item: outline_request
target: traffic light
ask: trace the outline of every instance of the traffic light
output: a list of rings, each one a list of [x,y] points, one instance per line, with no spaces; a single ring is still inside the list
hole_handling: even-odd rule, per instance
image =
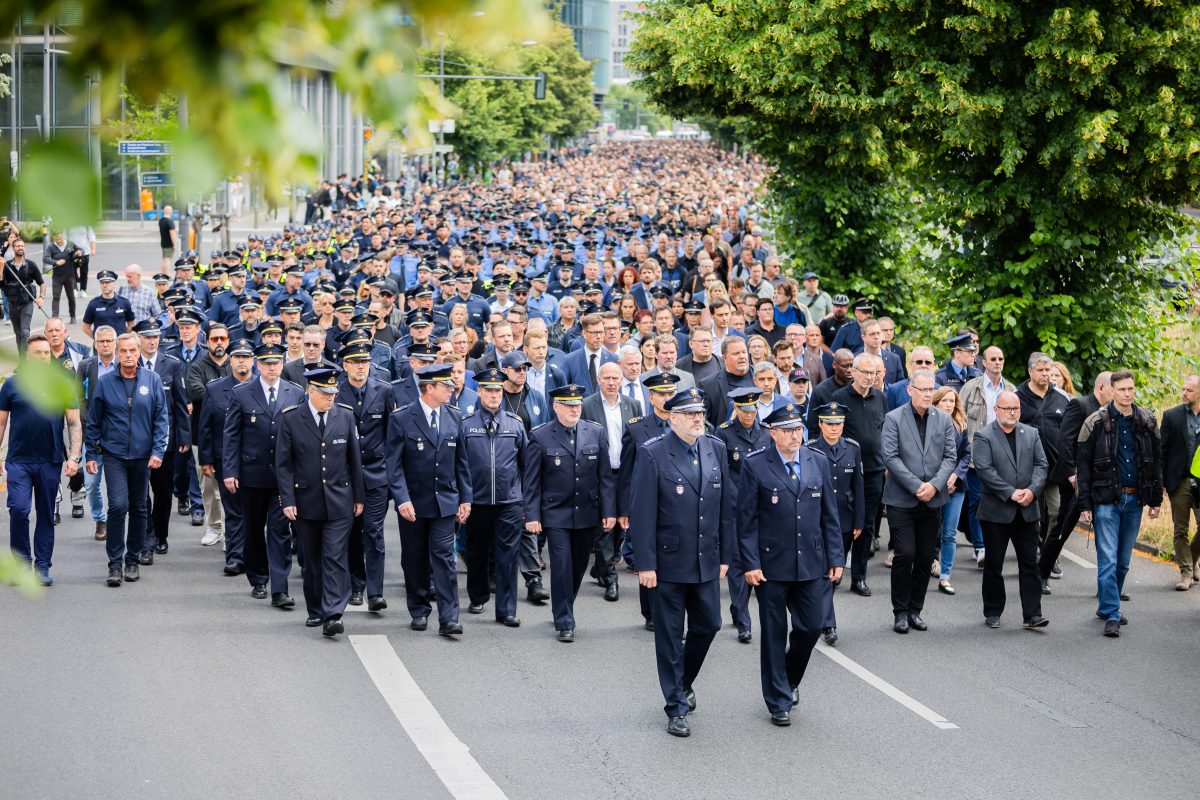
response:
[[[546,95],[546,73],[542,72],[537,72],[535,76],[534,91],[535,100],[544,100]]]

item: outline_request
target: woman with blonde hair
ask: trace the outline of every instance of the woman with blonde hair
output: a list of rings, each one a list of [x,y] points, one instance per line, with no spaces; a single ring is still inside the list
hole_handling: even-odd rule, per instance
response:
[[[938,577],[938,590],[948,595],[956,593],[950,582],[957,542],[957,530],[966,493],[966,474],[971,461],[969,437],[965,412],[958,394],[952,387],[943,386],[936,389],[933,396],[933,406],[950,415],[956,431],[957,459],[956,465],[948,480],[949,501],[942,507],[941,545],[940,558],[932,563],[932,573]]]
[[[751,366],[758,364],[769,359],[771,354],[771,348],[766,338],[758,334],[753,334],[747,338],[747,346],[750,358]]]
[[[1078,394],[1073,384],[1069,368],[1062,361],[1056,361],[1052,363],[1052,368],[1050,374],[1050,379],[1052,384],[1070,396],[1074,397]]]

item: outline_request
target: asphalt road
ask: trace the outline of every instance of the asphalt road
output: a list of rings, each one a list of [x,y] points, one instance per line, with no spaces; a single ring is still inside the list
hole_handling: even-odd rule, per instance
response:
[[[1137,556],[1130,577],[1129,625],[1118,640],[1104,639],[1094,613],[1094,572],[1070,561],[1043,608],[1052,624],[1041,632],[1021,631],[1015,577],[1008,580],[1010,606],[1000,631],[982,626],[979,571],[972,564],[956,566],[954,598],[931,592],[925,615],[931,631],[900,636],[891,631],[886,569],[871,564],[872,599],[839,592],[840,654],[949,722],[941,728],[828,657],[815,653],[790,729],[770,726],[758,687],[758,642],[741,646],[728,624],[719,635],[696,686],[699,703],[687,741],[668,736],[655,672],[652,635],[641,629],[633,577],[622,572],[622,600],[607,604],[595,583],[585,584],[577,605],[577,642],[555,642],[549,608],[520,603],[521,629],[495,625],[490,606],[481,617],[465,614],[461,641],[408,630],[394,519],[388,525],[387,611],[376,616],[354,609],[346,617],[347,635],[331,641],[303,625],[303,611],[279,611],[251,598],[245,578],[223,578],[221,550],[198,545],[201,530],[174,516],[171,549],[133,585],[106,589],[103,544],[93,540],[91,520],[65,520],[58,533],[53,586],[38,599],[0,590],[0,614],[7,622],[0,640],[0,795],[14,798],[287,796],[291,797],[512,798],[746,797],[777,792],[885,797],[900,790],[918,797],[1182,797],[1194,794],[1189,770],[1199,752],[1189,685],[1198,655],[1197,596],[1173,591],[1174,568]],[[416,685],[418,702],[391,708],[374,679],[401,662]],[[453,796],[432,765],[472,763],[491,787],[458,782]],[[1091,562],[1090,542],[1077,534],[1068,549]],[[386,658],[368,663],[357,653],[382,645]],[[454,736],[465,748],[447,750],[437,731]],[[291,592],[300,597],[298,570]]]

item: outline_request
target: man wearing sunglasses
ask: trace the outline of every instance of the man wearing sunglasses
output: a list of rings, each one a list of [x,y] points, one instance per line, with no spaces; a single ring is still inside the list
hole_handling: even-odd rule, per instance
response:
[[[323,357],[323,352],[326,345],[326,332],[317,325],[309,325],[304,330],[301,341],[301,358],[292,361],[285,365],[282,372],[282,378],[303,387],[307,387],[307,379],[303,376],[306,370],[316,367],[330,367],[335,365]]]
[[[199,442],[199,429],[206,386],[209,382],[230,374],[228,357],[229,335],[227,326],[219,322],[210,322],[206,349],[188,365],[185,378],[186,387],[191,406],[192,442]],[[200,490],[204,511],[205,531],[201,540],[201,545],[212,546],[224,539],[224,512],[216,479],[213,475],[203,475],[199,467],[199,447],[191,449],[196,462]]]

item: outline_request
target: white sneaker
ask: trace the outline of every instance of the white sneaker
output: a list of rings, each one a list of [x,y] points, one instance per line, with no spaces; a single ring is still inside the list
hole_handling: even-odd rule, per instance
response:
[[[86,292],[86,291],[81,289],[78,294],[80,298],[82,298],[86,299],[88,296]]]
[[[223,533],[217,533],[211,529],[207,529],[200,542],[202,546],[212,546],[224,540],[224,536]]]
[[[976,552],[976,556],[977,566],[979,569],[983,569],[985,565],[985,553],[984,549],[981,549]]]

